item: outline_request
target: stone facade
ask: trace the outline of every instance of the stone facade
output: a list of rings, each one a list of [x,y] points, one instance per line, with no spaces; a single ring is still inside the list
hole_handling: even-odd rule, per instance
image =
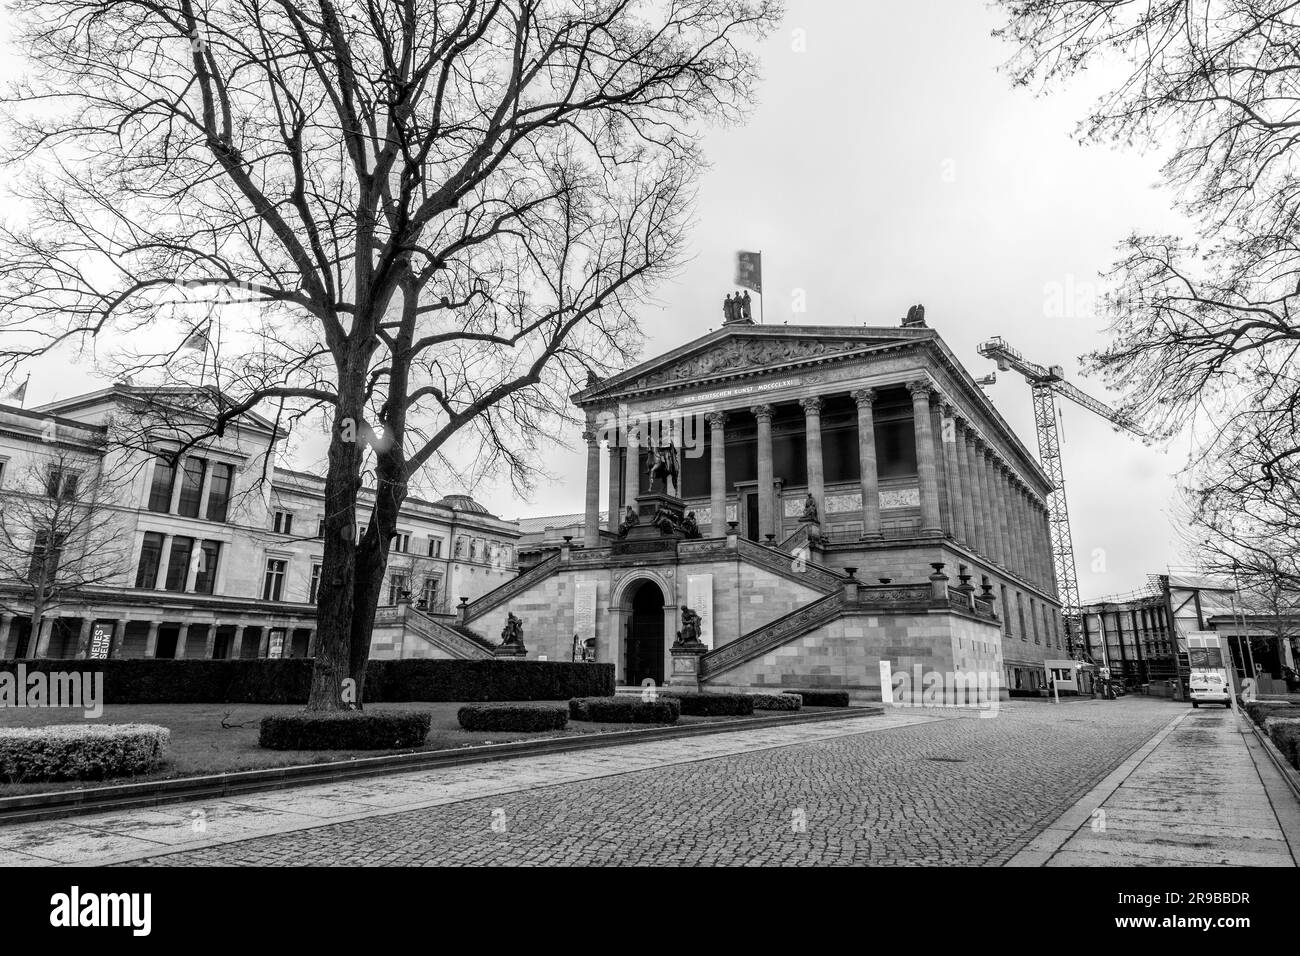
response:
[[[910,321],[899,328],[771,327],[736,322],[574,395],[574,402],[586,417],[587,475],[586,511],[579,515],[534,520],[519,542],[532,563],[566,553],[600,584],[593,633],[601,660],[615,661],[621,678],[636,676],[629,655],[638,621],[671,636],[688,566],[679,547],[674,553],[675,569],[625,567],[631,542],[618,534],[622,516],[648,493],[648,450],[673,448],[681,464],[677,493],[710,547],[734,546],[738,554],[712,569],[712,647],[770,639],[765,628],[822,600],[844,581],[927,586],[941,566],[942,592],[978,594],[977,614],[969,620],[939,605],[915,619],[904,605],[871,616],[840,608],[838,617],[789,637],[782,646],[717,675],[712,686],[739,684],[768,687],[800,678],[879,694],[878,662],[891,649],[896,667],[918,663],[940,670],[969,666],[994,667],[1010,687],[1035,682],[1045,659],[1064,657],[1065,637],[1051,556],[1046,500],[1052,488],[1039,466],[933,329]],[[583,628],[567,611],[573,595],[541,582],[512,598],[509,607],[534,616],[549,642],[550,614],[558,628]],[[629,596],[628,579],[653,580],[664,596],[666,620],[660,629]],[[821,570],[819,587],[800,587],[798,577],[765,570],[780,559]],[[482,622],[489,637],[499,625],[490,613]],[[554,639],[557,650],[572,645],[571,633]]]
[[[315,589],[324,542],[317,536],[324,505],[323,478],[274,466],[275,450],[283,436],[268,419],[249,413],[230,423],[223,434],[187,452],[169,480],[166,461],[154,453],[170,450],[165,437],[154,445],[132,440],[139,420],[159,418],[172,428],[191,420],[191,395],[120,385],[31,409],[0,406],[0,504],[39,505],[52,467],[75,473],[82,489],[95,487],[112,539],[101,553],[105,571],[88,586],[48,608],[38,635],[32,633],[30,592],[17,580],[0,580],[0,657],[84,657],[96,629],[111,641],[111,656],[204,658],[308,655],[315,626]],[[435,501],[407,499],[380,601],[395,605],[405,589],[430,611],[449,610],[461,596],[474,598],[515,577],[517,529],[462,495]],[[439,650],[382,618],[372,645],[375,656],[426,656]],[[359,512],[363,528],[373,496],[363,488]],[[74,559],[85,541],[68,541],[65,558]],[[31,549],[33,542],[18,539],[15,550]]]

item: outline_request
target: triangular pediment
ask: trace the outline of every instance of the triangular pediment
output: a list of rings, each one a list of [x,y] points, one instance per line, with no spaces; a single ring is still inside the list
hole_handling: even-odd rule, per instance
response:
[[[675,350],[642,363],[608,380],[596,383],[573,396],[575,401],[583,405],[639,392],[714,380],[720,378],[845,359],[857,354],[908,344],[933,337],[930,329],[759,326],[725,327]]]

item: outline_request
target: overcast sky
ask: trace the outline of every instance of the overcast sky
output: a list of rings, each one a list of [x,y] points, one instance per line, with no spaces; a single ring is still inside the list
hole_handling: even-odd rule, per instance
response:
[[[1078,356],[1105,343],[1105,331],[1090,305],[1118,242],[1131,231],[1182,231],[1167,194],[1156,187],[1159,157],[1078,145],[1071,136],[1097,88],[1040,96],[1012,88],[998,68],[1011,51],[989,35],[997,17],[974,0],[837,2],[789,0],[786,24],[763,45],[764,80],[747,127],[709,132],[704,145],[713,166],[701,185],[690,263],[644,312],[645,358],[675,347],[718,324],[721,297],[730,290],[735,249],[762,249],[768,324],[895,325],[911,303],[924,303],[927,319],[976,377],[994,369],[975,352],[980,341],[1000,334],[1034,362],[1063,365],[1078,386],[1110,402],[1100,384],[1076,376]],[[1064,405],[1063,451],[1082,599],[1140,588],[1147,574],[1187,562],[1170,521],[1174,476],[1186,459],[1186,448],[1147,448],[1076,406]],[[505,484],[472,491],[490,510],[505,517],[580,511],[585,458],[574,435],[571,450],[547,456],[559,480],[542,484],[532,502],[519,502]],[[1028,385],[1015,373],[1002,373],[987,393],[1029,449],[1037,449]],[[33,363],[29,406],[103,385],[63,362]],[[806,296],[807,312],[790,313],[796,289]],[[3,64],[7,77],[21,67],[11,52]]]

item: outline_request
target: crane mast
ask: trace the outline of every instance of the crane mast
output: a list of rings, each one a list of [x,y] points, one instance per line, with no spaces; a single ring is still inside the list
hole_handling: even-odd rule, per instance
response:
[[[1000,337],[994,337],[978,346],[979,355],[996,361],[1000,371],[1013,370],[1023,375],[1031,388],[1041,468],[1053,487],[1047,499],[1051,548],[1056,581],[1066,628],[1068,654],[1075,656],[1075,637],[1079,628],[1080,602],[1058,427],[1058,417],[1055,396],[1059,394],[1117,426],[1138,435],[1143,434],[1133,421],[1065,380],[1062,365],[1044,366],[1029,361]]]

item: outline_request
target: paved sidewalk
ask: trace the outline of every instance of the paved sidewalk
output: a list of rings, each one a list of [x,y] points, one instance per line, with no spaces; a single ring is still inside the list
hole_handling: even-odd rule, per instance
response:
[[[1019,866],[1296,866],[1300,859],[1300,806],[1246,725],[1245,718],[1225,709],[1186,710],[1045,830],[1006,865]]]
[[[961,711],[942,716],[916,711],[895,711],[858,718],[715,734],[435,770],[427,770],[256,794],[231,799],[197,801],[0,828],[0,865],[101,865],[138,860],[161,854],[212,847],[263,836],[286,833],[503,794],[844,737],[960,717]]]

